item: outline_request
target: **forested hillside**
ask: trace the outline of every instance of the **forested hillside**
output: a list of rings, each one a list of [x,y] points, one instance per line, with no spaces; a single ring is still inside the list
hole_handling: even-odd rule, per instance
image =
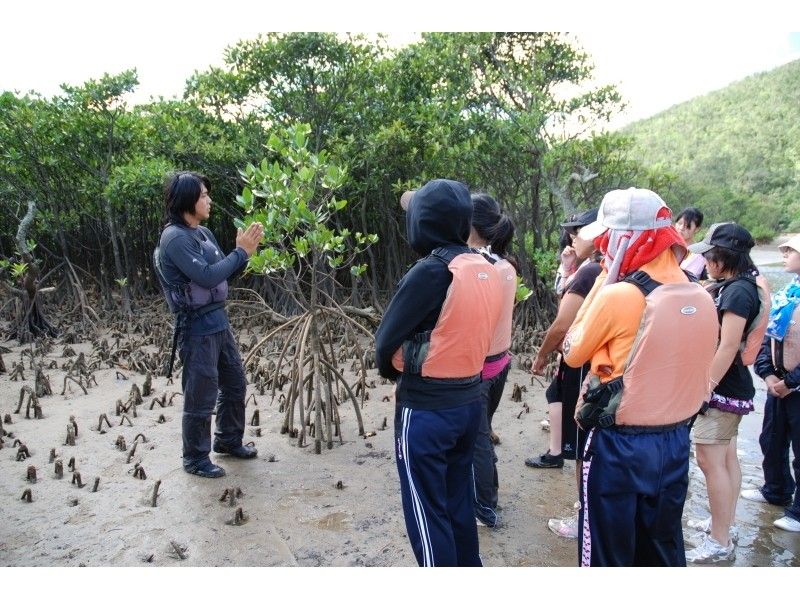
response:
[[[735,220],[747,227],[760,239],[770,238],[779,232],[800,230],[800,61],[794,61],[771,71],[754,75],[719,90],[676,106],[651,118],[631,124],[623,132],[634,136],[637,156],[644,164],[676,175],[674,182],[665,193],[665,198],[674,209],[696,204],[705,212],[709,223],[721,220]]]

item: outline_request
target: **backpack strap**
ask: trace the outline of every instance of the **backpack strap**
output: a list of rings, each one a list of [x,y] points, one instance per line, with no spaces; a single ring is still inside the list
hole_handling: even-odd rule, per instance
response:
[[[621,282],[627,282],[637,287],[643,294],[646,297],[662,283],[651,278],[648,274],[640,270],[639,270],[627,275]]]
[[[444,247],[440,246],[433,250],[430,255],[440,260],[447,265],[458,255],[465,253],[479,253],[476,249],[471,248],[466,252],[458,252],[448,247]]]
[[[663,283],[661,283],[651,278],[645,271],[638,270],[625,277],[622,281],[631,283],[639,288],[645,297]],[[682,270],[689,282],[699,283],[698,278],[690,272]]]
[[[682,270],[685,275],[690,282],[699,283],[699,277],[687,270],[683,269]]]

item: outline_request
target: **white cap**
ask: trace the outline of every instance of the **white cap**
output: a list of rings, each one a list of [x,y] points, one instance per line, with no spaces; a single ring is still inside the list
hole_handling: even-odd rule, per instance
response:
[[[657,194],[650,190],[631,187],[625,190],[619,189],[608,192],[604,197],[599,208],[597,221],[583,227],[579,232],[579,236],[586,240],[592,240],[609,229],[641,231],[664,228],[672,225],[671,218],[671,213],[663,217],[657,216],[660,210],[668,206]]]

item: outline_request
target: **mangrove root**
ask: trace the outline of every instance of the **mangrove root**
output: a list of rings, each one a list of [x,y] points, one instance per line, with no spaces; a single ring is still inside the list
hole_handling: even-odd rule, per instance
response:
[[[186,546],[181,545],[173,541],[170,541],[171,548],[180,560],[186,560],[188,551]]]
[[[248,517],[244,514],[242,508],[240,507],[236,509],[236,510],[233,518],[225,522],[230,525],[242,525],[248,521]]]
[[[106,414],[104,413],[99,416],[97,432],[98,431],[102,433],[105,433],[102,428],[102,427],[104,420],[109,429],[113,426],[112,425],[109,420]]]
[[[157,480],[155,483],[152,494],[151,504],[152,508],[157,506],[157,501],[159,493],[159,489],[161,482],[161,480]]]
[[[140,463],[134,464],[133,477],[137,479],[146,480],[147,478],[145,471],[141,466]]]
[[[20,444],[17,452],[16,461],[22,461],[30,457],[30,453],[25,444]]]

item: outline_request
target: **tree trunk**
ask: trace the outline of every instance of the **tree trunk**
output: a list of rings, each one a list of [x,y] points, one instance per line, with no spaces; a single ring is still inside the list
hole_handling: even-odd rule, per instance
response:
[[[113,216],[112,207],[108,198],[104,198],[103,202],[107,223],[109,229],[111,240],[116,278],[121,279],[126,278],[122,263],[115,221]],[[128,316],[132,316],[132,312],[129,292],[127,285],[123,285],[120,289],[122,300],[122,310],[124,315]]]
[[[22,289],[17,289],[8,285],[4,285],[17,300],[17,307],[14,326],[12,327],[11,338],[15,338],[21,343],[29,342],[33,338],[43,336],[57,336],[58,332],[47,320],[41,310],[39,288],[39,269],[28,248],[27,241],[28,230],[33,222],[36,210],[36,205],[34,201],[29,201],[26,214],[19,225],[16,237],[17,247],[23,263],[27,264],[27,268],[22,277]]]

